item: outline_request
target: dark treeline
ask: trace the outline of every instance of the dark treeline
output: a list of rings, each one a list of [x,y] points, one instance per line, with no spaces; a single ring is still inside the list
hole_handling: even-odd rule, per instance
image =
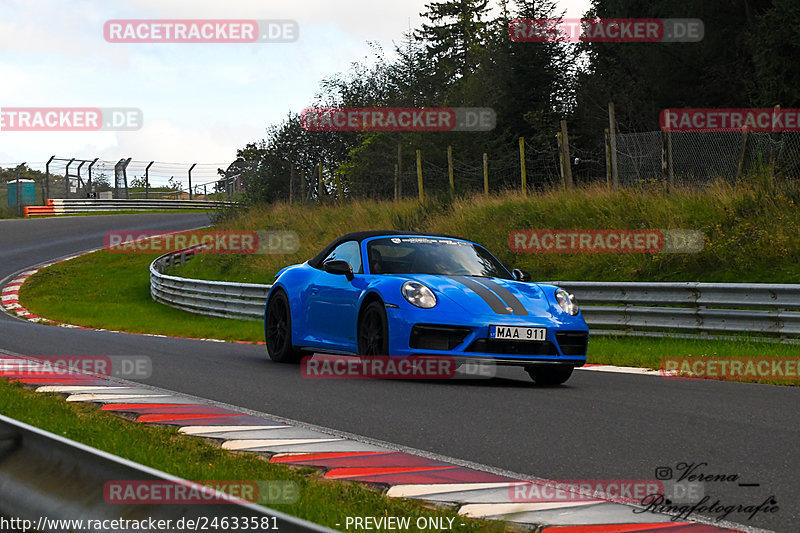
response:
[[[608,125],[608,102],[615,102],[619,132],[658,130],[661,109],[689,107],[800,107],[800,2],[796,0],[594,0],[587,16],[606,18],[695,18],[703,20],[706,34],[700,43],[516,43],[509,38],[508,23],[513,18],[559,18],[554,0],[453,0],[427,3],[423,25],[405,36],[388,59],[383,50],[376,48],[371,62],[353,63],[350,70],[323,80],[312,107],[355,107],[492,107],[497,113],[497,126],[492,132],[308,132],[301,127],[299,112],[268,128],[266,138],[240,149],[234,168],[242,174],[250,201],[268,201],[288,198],[290,173],[295,169],[294,198],[316,195],[317,165],[322,162],[326,189],[334,194],[337,176],[348,196],[391,197],[399,144],[403,172],[415,167],[415,150],[421,149],[426,161],[445,168],[447,146],[452,146],[458,161],[479,167],[484,151],[493,160],[515,160],[519,137],[525,137],[527,149],[534,154],[554,150],[560,119],[568,122],[572,145],[580,152],[603,155],[603,132]],[[493,181],[493,188],[512,185]]]

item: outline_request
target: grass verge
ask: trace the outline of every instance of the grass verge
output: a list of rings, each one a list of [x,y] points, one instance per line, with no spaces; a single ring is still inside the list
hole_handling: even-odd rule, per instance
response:
[[[237,212],[217,225],[217,230],[294,230],[300,237],[300,251],[291,255],[236,255],[206,254],[180,268],[178,275],[208,279],[263,283],[270,283],[279,268],[311,258],[333,239],[350,231],[377,229],[414,230],[447,233],[479,241],[507,265],[531,271],[534,280],[760,282],[800,284],[800,210],[800,182],[755,176],[734,186],[720,181],[702,189],[683,188],[667,194],[660,189],[612,191],[599,185],[571,191],[553,191],[521,198],[515,191],[489,197],[471,196],[453,200],[431,198],[423,204],[412,200],[378,202],[363,200],[349,200],[342,205],[258,205]],[[616,229],[697,230],[705,234],[705,247],[700,253],[518,253],[508,250],[509,231],[520,229]]]
[[[219,480],[226,481],[293,481],[298,484],[300,497],[297,503],[271,506],[277,510],[340,530],[347,516],[406,516],[412,518],[412,525],[419,516],[455,517],[453,531],[505,531],[504,523],[467,519],[450,510],[426,508],[416,501],[389,498],[363,484],[325,480],[317,470],[310,468],[294,468],[270,463],[262,456],[250,453],[230,453],[200,438],[188,437],[178,433],[176,428],[132,423],[122,418],[100,410],[95,404],[68,403],[56,395],[35,392],[0,379],[0,413],[48,431],[156,469],[193,481]]]
[[[263,341],[263,327],[262,323],[210,317],[188,313],[153,301],[150,296],[149,279],[149,266],[157,254],[114,254],[101,250],[41,270],[25,282],[20,293],[21,302],[33,313],[56,321],[97,328],[198,338],[213,338],[227,340]]]

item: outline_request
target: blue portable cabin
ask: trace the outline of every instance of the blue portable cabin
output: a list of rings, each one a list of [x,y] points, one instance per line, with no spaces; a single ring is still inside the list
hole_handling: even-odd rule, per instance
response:
[[[35,181],[30,179],[19,179],[19,188],[21,195],[22,205],[35,205]],[[17,195],[18,187],[17,180],[7,182],[8,192],[8,205],[12,207],[17,205]]]

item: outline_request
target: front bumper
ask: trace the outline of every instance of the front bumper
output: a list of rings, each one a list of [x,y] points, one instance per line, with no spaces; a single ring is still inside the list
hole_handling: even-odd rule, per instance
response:
[[[391,355],[405,356],[412,355],[433,355],[450,356],[464,360],[489,361],[499,365],[527,366],[533,364],[568,364],[579,367],[586,363],[586,350],[588,342],[588,328],[580,315],[561,318],[534,316],[499,315],[495,318],[454,316],[442,316],[425,310],[411,311],[387,307],[387,316],[389,324],[389,346]],[[489,339],[489,329],[491,325],[545,327],[548,332],[544,341],[516,341]]]

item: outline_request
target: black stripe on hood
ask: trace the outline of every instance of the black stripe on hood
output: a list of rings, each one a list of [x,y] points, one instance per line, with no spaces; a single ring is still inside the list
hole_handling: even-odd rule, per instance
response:
[[[499,314],[510,315],[511,311],[507,307],[505,303],[493,292],[483,285],[477,282],[472,278],[464,276],[454,276],[451,278],[455,280],[471,289],[487,303],[493,311]]]
[[[481,278],[474,280],[478,283],[485,285],[499,295],[506,304],[507,306],[511,307],[515,315],[528,315],[527,311],[523,305],[508,289],[493,281],[485,278]]]

